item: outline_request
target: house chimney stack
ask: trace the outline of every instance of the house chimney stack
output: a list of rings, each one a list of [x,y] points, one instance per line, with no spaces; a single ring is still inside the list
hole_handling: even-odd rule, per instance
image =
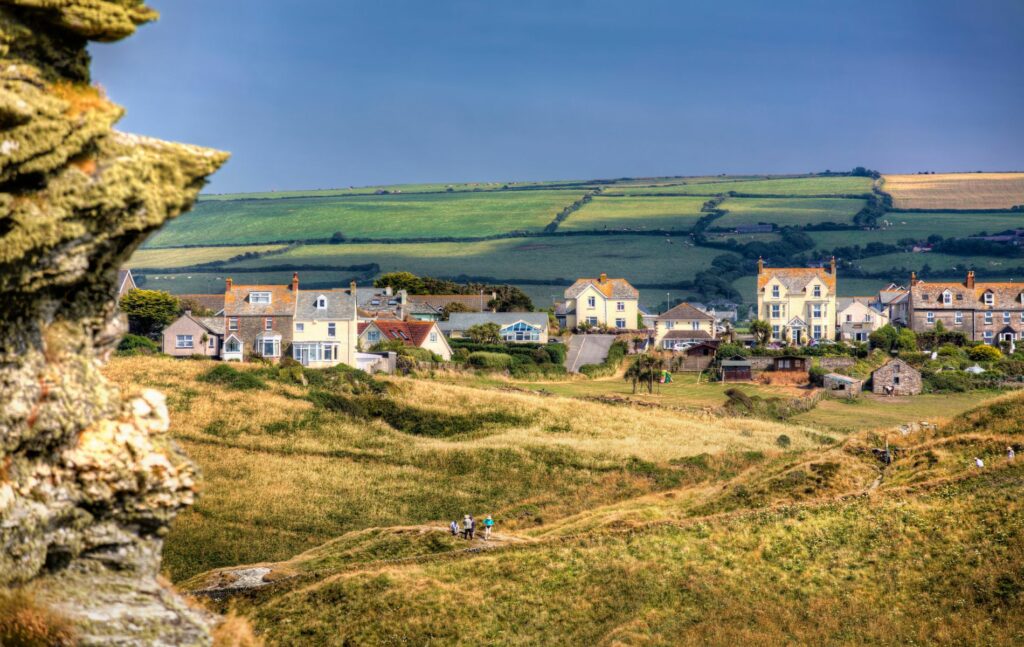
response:
[[[764,273],[763,272],[764,268],[764,264],[763,257],[759,256],[757,264],[758,270],[758,274]]]
[[[910,279],[910,283],[911,287],[915,286],[918,282],[916,272],[912,271],[911,274]]]
[[[297,293],[299,288],[299,277],[298,272],[294,272],[293,274],[291,288],[293,292]]]
[[[229,276],[226,280],[226,291],[230,291],[232,288],[232,280]]]
[[[603,272],[600,274],[599,281],[601,284],[605,283],[607,280],[607,274]]]
[[[830,264],[831,269],[831,273],[833,277],[836,275],[836,260],[835,256],[832,256]]]
[[[351,295],[355,296],[356,295],[357,287],[356,281],[352,280],[350,283],[350,291]]]
[[[972,270],[967,272],[966,285],[967,289],[973,289],[975,286],[975,272]]]

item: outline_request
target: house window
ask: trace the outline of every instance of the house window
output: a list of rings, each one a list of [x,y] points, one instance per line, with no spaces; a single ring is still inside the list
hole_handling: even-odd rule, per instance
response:
[[[933,312],[927,312],[926,315],[926,320],[928,324],[934,324],[935,320],[935,313]]]
[[[236,338],[232,337],[225,343],[225,349],[226,353],[233,354],[231,353],[237,354],[241,352],[241,342]]]
[[[615,320],[615,324],[616,328],[626,328],[626,320],[623,318],[618,318]]]
[[[846,317],[846,322],[852,322],[853,320],[853,315],[849,314],[847,314]]]
[[[176,348],[183,349],[189,349],[193,348],[193,335],[176,335]]]
[[[271,292],[252,292],[249,297],[249,301],[253,304],[271,304]]]
[[[597,317],[591,316],[586,318],[586,323],[592,326],[596,326],[598,324],[598,320]]]
[[[437,342],[437,336],[436,332],[431,332],[429,335],[429,341],[432,343]]]
[[[772,288],[772,297],[775,298],[779,298],[780,296],[780,289],[778,285],[773,285]]]
[[[897,386],[900,385],[900,375],[899,377],[898,375],[893,377],[893,384]]]
[[[943,292],[942,297],[944,305],[950,305],[952,302],[952,292],[948,291]]]
[[[594,296],[590,296],[589,298],[588,296],[587,303],[589,308],[594,308],[596,305],[596,299]]]
[[[1024,312],[1023,310],[1020,314],[1020,319],[1021,323],[1024,323]]]
[[[994,294],[990,292],[986,292],[984,295],[984,303],[990,306],[994,305]]]
[[[273,329],[273,319],[272,317],[269,317],[265,318],[265,330],[269,330],[268,331]]]
[[[540,337],[540,329],[524,322],[520,321],[512,325],[505,328],[500,331],[502,340],[508,342],[539,341]]]
[[[771,304],[771,318],[781,318],[781,304]]]
[[[814,339],[818,340],[822,339],[822,325],[814,325],[812,335]]]
[[[620,301],[621,302],[617,302],[616,307],[617,311],[621,312],[625,311],[625,303]]]
[[[819,303],[812,306],[812,318],[822,318],[822,307]]]
[[[818,298],[822,297],[821,296],[821,288],[818,284],[813,287],[813,297]]]
[[[1010,324],[1011,320],[1011,317],[1010,312],[1003,312],[1003,323],[1006,324]]]
[[[379,331],[375,329],[371,329],[367,334],[368,341],[373,342],[378,342],[380,339],[380,335]]]
[[[238,317],[232,317],[228,319],[228,329],[231,331],[238,331]]]
[[[985,312],[984,315],[984,324],[987,325],[992,325],[993,321],[993,317],[991,312]]]
[[[672,330],[674,327],[674,322],[673,320],[669,320],[665,322],[667,330]],[[1024,315],[1024,313],[1021,314]]]
[[[691,329],[695,331],[701,330],[700,329],[700,322],[698,321],[692,321],[691,324]]]
[[[963,312],[959,311],[956,311],[954,317],[954,323],[958,325],[962,324],[963,322]]]
[[[864,322],[867,323],[872,323],[873,321],[873,316],[870,314],[865,314],[864,318]]]
[[[208,340],[208,347],[213,350],[216,346],[216,338],[211,336]]]
[[[776,340],[781,339],[781,329],[779,325],[772,325],[772,339]]]
[[[318,296],[315,303],[315,307],[318,309],[326,309],[327,305],[327,299],[323,296]]]
[[[295,327],[296,332],[304,332],[304,323],[297,323],[296,322]]]
[[[327,337],[336,337],[336,323],[328,323],[327,328]]]
[[[984,334],[984,339],[986,343],[990,343],[992,341],[993,337],[993,332],[991,331],[985,331]]]
[[[263,357],[278,357],[280,354],[280,340],[272,338],[265,338],[257,341],[257,349]]]

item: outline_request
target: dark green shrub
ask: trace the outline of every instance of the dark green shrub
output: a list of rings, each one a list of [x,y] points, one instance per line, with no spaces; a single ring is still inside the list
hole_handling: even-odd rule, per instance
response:
[[[791,440],[789,436],[785,434],[780,434],[776,439],[776,444],[780,447],[785,449],[791,447]]]
[[[811,385],[819,387],[824,386],[824,377],[828,372],[820,366],[814,365],[809,370],[809,381]]]
[[[117,350],[119,355],[150,355],[160,353],[160,346],[152,340],[143,336],[132,334],[126,334],[119,344]]]
[[[992,346],[984,345],[980,345],[968,349],[967,352],[969,359],[976,361],[997,361],[1003,356],[999,349]]]
[[[261,389],[265,388],[265,384],[257,375],[252,372],[246,371],[240,371],[226,364],[220,364],[197,378],[199,380],[204,382],[218,384],[237,390],[242,390]]]
[[[469,353],[468,361],[469,365],[480,368],[491,369],[509,369],[512,365],[512,356],[507,354],[482,351]]]

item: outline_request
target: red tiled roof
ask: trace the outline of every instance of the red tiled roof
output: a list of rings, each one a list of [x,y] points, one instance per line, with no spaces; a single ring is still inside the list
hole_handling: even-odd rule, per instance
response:
[[[233,285],[225,291],[224,300],[225,316],[257,316],[264,315],[293,316],[295,311],[295,295],[290,285]],[[271,292],[271,304],[254,304],[249,302],[248,297],[251,292]]]
[[[377,320],[370,322],[358,323],[358,334],[362,335],[369,326],[375,326],[381,333],[383,340],[395,340],[400,341],[407,345],[419,347],[427,340],[429,334],[436,326],[435,322],[390,320]]]

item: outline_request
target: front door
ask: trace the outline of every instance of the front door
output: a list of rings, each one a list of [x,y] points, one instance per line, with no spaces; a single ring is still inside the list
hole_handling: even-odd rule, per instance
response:
[[[798,328],[793,328],[793,338],[794,344],[798,345],[802,345],[802,329]]]

